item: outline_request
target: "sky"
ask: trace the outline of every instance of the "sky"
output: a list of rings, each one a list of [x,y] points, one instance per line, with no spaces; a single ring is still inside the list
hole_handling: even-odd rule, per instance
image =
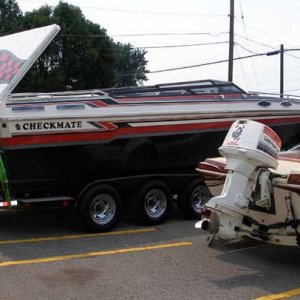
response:
[[[151,72],[145,85],[207,79],[228,80],[228,62],[212,65],[189,68],[164,72],[156,72],[161,70],[198,65],[216,61],[228,59],[229,39],[229,18],[230,0],[100,0],[64,0],[69,3],[80,7],[86,18],[106,29],[108,34],[116,41],[124,43],[130,43],[135,47],[153,47],[160,46],[159,48],[146,48],[147,69]],[[300,49],[300,0],[235,0],[235,40],[234,58],[260,53],[264,53],[276,50],[283,44],[285,49]],[[272,93],[279,93],[280,85],[280,55],[268,56],[264,55],[256,57],[234,61],[233,82],[245,90]],[[300,95],[300,50],[284,52],[284,93],[294,95]],[[19,6],[23,12],[36,9],[45,4],[52,6],[57,5],[59,1],[53,0],[17,0]],[[163,48],[161,46],[178,46]]]

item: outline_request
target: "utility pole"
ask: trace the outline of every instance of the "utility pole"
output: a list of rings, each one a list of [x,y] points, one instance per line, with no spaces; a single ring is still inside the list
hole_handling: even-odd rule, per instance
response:
[[[234,0],[230,0],[230,20],[229,39],[229,55],[228,74],[228,81],[231,82],[233,81],[233,63],[234,45]]]
[[[284,90],[284,47],[282,43],[280,46],[280,97],[283,98]]]
[[[284,90],[284,52],[290,50],[300,50],[300,49],[292,49],[284,50],[284,46],[282,43],[279,50],[276,50],[268,52],[266,55],[269,56],[280,54],[280,97],[283,98]]]

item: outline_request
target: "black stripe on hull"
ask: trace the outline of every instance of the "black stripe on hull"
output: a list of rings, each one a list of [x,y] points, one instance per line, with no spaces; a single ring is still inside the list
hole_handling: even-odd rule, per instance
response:
[[[197,163],[205,158],[219,156],[218,149],[221,145],[227,133],[227,129],[225,130],[179,134],[156,136],[123,137],[110,141],[92,144],[77,144],[48,147],[39,147],[23,149],[5,149],[3,154],[8,176],[10,189],[13,193],[13,197],[24,197],[34,191],[36,197],[47,194],[54,196],[59,195],[76,196],[81,189],[88,183],[97,180],[127,176],[169,173],[169,174],[194,173]],[[282,138],[283,146],[291,145],[300,141],[300,129],[294,125],[272,127],[274,131]]]

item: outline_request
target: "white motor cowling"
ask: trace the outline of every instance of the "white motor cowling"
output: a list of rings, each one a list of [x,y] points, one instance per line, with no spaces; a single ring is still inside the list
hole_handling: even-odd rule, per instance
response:
[[[205,206],[212,211],[212,216],[210,220],[210,231],[220,237],[227,239],[232,239],[236,238],[244,216],[247,215],[248,206],[252,191],[251,187],[255,186],[256,177],[258,168],[271,168],[276,169],[278,165],[277,160],[281,145],[281,141],[275,132],[271,129],[263,124],[249,120],[237,120],[231,127],[222,145],[219,149],[220,154],[227,159],[226,168],[228,172],[221,196],[213,197]]]

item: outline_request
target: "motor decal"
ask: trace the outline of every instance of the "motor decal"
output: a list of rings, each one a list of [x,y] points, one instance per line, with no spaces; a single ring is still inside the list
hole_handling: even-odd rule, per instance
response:
[[[279,148],[281,148],[281,141],[280,139],[274,131],[270,128],[265,126],[263,133],[268,136],[268,137],[272,139],[272,140],[276,145]]]
[[[232,137],[234,141],[239,141],[244,129],[244,125],[237,125],[235,130],[234,131],[233,130]]]
[[[257,149],[262,151],[271,156],[275,159],[278,159],[278,152],[274,150],[269,147],[264,143],[260,142],[257,147]]]

